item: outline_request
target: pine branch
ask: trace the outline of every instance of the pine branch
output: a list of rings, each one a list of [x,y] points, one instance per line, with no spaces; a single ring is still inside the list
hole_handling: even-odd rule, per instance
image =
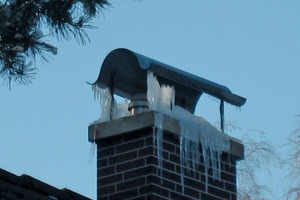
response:
[[[47,0],[49,1],[41,0],[8,0],[6,1],[0,1],[0,76],[10,85],[12,80],[19,84],[26,84],[31,83],[34,76],[35,67],[32,67],[32,63],[34,63],[37,55],[47,62],[48,54],[57,55],[57,48],[49,44],[42,41],[45,35],[41,32],[41,28],[48,30],[50,34],[58,39],[68,40],[73,39],[77,40],[81,44],[85,44],[90,41],[86,29],[93,28],[89,23],[99,12],[99,11],[110,4],[105,0]]]

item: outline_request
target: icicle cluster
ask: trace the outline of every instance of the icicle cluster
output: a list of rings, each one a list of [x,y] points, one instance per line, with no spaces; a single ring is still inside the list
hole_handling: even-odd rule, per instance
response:
[[[196,170],[200,162],[201,153],[204,159],[205,172],[206,176],[206,184],[208,179],[208,170],[210,166],[213,171],[213,179],[220,179],[220,165],[222,151],[229,152],[230,147],[228,135],[219,132],[217,129],[204,119],[193,115],[185,109],[175,105],[175,88],[164,85],[160,86],[156,78],[152,73],[148,73],[148,77],[147,81],[148,87],[147,95],[148,97],[150,110],[158,111],[159,112],[155,117],[155,130],[157,150],[158,166],[161,174],[163,166],[162,167],[163,137],[163,121],[161,113],[168,115],[176,119],[180,122],[180,151],[181,173],[181,181],[184,189],[184,178],[185,172],[184,168],[187,168],[187,171]]]
[[[170,116],[178,120],[180,124],[180,133],[179,137],[180,141],[180,152],[181,174],[181,182],[184,189],[184,178],[186,170],[189,173],[198,169],[198,166],[201,162],[201,154],[203,157],[203,161],[205,169],[206,179],[206,184],[208,181],[208,169],[212,167],[213,177],[215,179],[219,179],[220,177],[221,156],[222,152],[229,152],[230,148],[229,139],[227,135],[218,131],[217,129],[204,119],[196,116],[181,107],[175,105],[175,92],[174,88],[166,85],[160,85],[156,78],[152,73],[148,73],[147,82],[148,87],[147,96],[149,103],[149,110],[158,111],[155,115],[155,119],[154,144],[156,144],[159,171],[162,176],[163,162],[163,114]],[[128,111],[128,101],[121,103],[116,102],[108,88],[101,88],[95,84],[92,88],[94,93],[94,97],[100,100],[100,118],[93,123],[97,123],[107,121],[130,115]]]
[[[123,102],[119,103],[113,98],[111,93],[109,89],[106,87],[107,88],[103,88],[99,87],[96,83],[92,86],[92,90],[94,93],[94,97],[95,99],[99,99],[100,105],[100,118],[91,124],[108,121],[115,119],[131,115],[129,114],[128,107],[129,101],[125,99]]]

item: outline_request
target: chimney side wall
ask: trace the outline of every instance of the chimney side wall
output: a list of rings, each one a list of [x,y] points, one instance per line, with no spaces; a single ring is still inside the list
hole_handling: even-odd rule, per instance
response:
[[[221,157],[221,180],[214,180],[212,176],[212,169],[208,168],[208,176],[206,176],[203,160],[203,156],[201,154],[201,162],[197,170],[192,170],[189,172],[185,167],[184,180],[184,184],[182,184],[180,159],[180,145],[178,135],[165,131],[163,134],[163,164],[162,170],[159,169],[158,162],[155,135],[151,127],[132,132],[120,134],[116,136],[108,137],[97,140],[97,194],[98,200],[119,199],[123,200],[128,199],[144,200],[157,199],[190,199],[219,200],[223,199],[230,200],[237,200],[236,173],[236,160],[225,152]]]

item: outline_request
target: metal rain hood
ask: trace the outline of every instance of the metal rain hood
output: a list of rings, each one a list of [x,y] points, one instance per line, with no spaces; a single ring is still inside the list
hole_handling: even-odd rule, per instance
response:
[[[184,108],[192,113],[194,113],[197,103],[202,93],[206,93],[228,103],[239,107],[245,104],[246,99],[233,93],[226,87],[221,85],[170,66],[147,57],[126,49],[121,48],[114,50],[108,54],[103,63],[97,80],[94,84],[102,88],[108,87],[111,90],[112,94],[116,94],[122,97],[132,100],[136,94],[147,94],[147,73],[151,72],[155,74],[160,84],[164,84],[172,86],[175,88],[175,104]]]

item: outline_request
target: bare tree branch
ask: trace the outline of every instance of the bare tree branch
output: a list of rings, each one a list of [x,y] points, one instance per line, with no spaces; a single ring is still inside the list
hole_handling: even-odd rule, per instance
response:
[[[270,177],[271,175],[270,168],[272,163],[278,163],[280,159],[278,153],[272,144],[268,142],[265,136],[266,133],[258,130],[253,130],[253,131],[246,133],[242,140],[244,141],[245,151],[245,159],[239,162],[237,169],[238,185],[238,200],[265,200],[272,199],[272,192],[268,186],[257,184],[257,179],[256,172],[259,170],[264,170],[268,172]],[[259,138],[254,140],[253,138]]]
[[[290,184],[291,184],[285,196],[287,200],[299,200],[300,198],[300,125],[293,133],[288,141],[288,145],[290,148],[289,154],[287,158],[284,162],[284,164],[288,166],[290,170],[286,178],[290,179]],[[300,117],[300,115],[297,116]],[[300,122],[297,123],[300,124]]]

